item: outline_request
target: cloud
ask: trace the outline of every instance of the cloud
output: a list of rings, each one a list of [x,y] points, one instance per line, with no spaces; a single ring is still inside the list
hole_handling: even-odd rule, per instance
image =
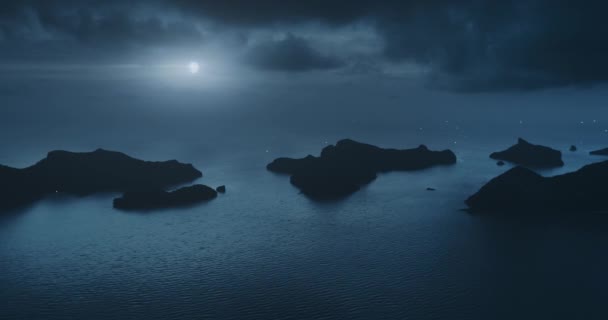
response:
[[[33,45],[49,55],[57,54],[58,43],[67,39],[76,41],[80,49],[101,48],[100,52],[120,52],[137,47],[171,47],[205,41],[200,23],[211,23],[216,30],[235,29],[247,34],[257,30],[290,31],[301,36],[290,36],[283,40],[261,42],[252,47],[235,48],[246,51],[246,61],[262,69],[293,71],[336,69],[353,54],[354,47],[344,46],[339,54],[325,55],[314,38],[299,32],[308,24],[319,24],[328,32],[340,33],[345,25],[366,24],[384,40],[375,64],[417,64],[425,67],[431,83],[446,89],[472,91],[528,89],[575,85],[591,85],[608,81],[608,42],[608,24],[604,23],[608,3],[601,1],[547,0],[507,0],[501,1],[467,0],[458,1],[442,0],[311,0],[307,1],[287,0],[156,0],[152,1],[50,0],[4,0],[0,5],[0,56],[10,54],[20,56],[20,52],[30,52]]]
[[[343,64],[340,60],[332,56],[324,55],[311,47],[305,39],[289,34],[285,39],[267,41],[256,44],[247,52],[245,59],[248,63],[256,67],[267,70],[301,72],[301,71],[322,70],[334,69],[342,66]]]
[[[181,21],[164,21],[155,16],[134,18],[127,12],[114,11],[101,13],[84,10],[65,14],[43,13],[39,15],[39,21],[46,30],[71,37],[78,41],[89,44],[136,45],[169,45],[202,40],[202,36],[194,24]]]
[[[448,0],[317,0],[302,1],[296,0],[260,0],[256,1],[242,0],[226,0],[222,1],[208,0],[172,0],[168,1],[185,12],[207,17],[230,24],[247,26],[266,25],[280,23],[297,23],[315,21],[326,23],[330,25],[341,25],[351,23],[367,17],[380,17],[389,15],[396,12],[400,14],[408,14],[424,8],[435,8],[455,2]]]
[[[81,60],[110,59],[131,54],[135,51],[153,48],[174,48],[182,46],[191,46],[203,43],[205,38],[196,21],[167,16],[159,7],[152,7],[142,2],[127,3],[112,0],[106,1],[88,0],[80,1],[66,0],[52,1],[24,0],[4,3],[0,4],[0,58],[12,60],[17,59],[25,59],[36,60],[40,62],[62,60],[77,61]]]
[[[465,5],[449,5],[421,10],[407,19],[396,22],[390,19],[379,21],[379,28],[386,41],[385,53],[387,58],[396,61],[413,61],[430,65],[434,70],[434,79],[448,87],[466,91],[488,90],[529,89],[573,85],[588,85],[608,81],[608,61],[604,58],[608,53],[608,46],[601,40],[608,35],[608,26],[602,23],[608,4],[601,2],[586,2],[537,0],[533,1],[509,1],[498,4],[472,1]]]
[[[587,85],[608,81],[608,45],[604,40],[608,35],[608,24],[604,23],[608,3],[601,1],[548,0],[516,0],[494,1],[473,0],[453,1],[442,0],[360,1],[335,0],[331,1],[298,1],[264,0],[254,2],[243,0],[213,1],[209,0],[177,0],[175,4],[186,11],[202,15],[228,24],[258,27],[315,21],[332,26],[364,21],[371,23],[385,40],[384,55],[388,61],[425,64],[431,68],[434,83],[459,90],[489,90],[528,89],[572,85]]]

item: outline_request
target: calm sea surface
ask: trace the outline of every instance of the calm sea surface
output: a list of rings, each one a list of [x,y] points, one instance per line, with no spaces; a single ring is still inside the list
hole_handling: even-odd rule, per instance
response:
[[[212,201],[192,208],[146,212],[123,212],[112,209],[112,193],[78,199],[57,195],[24,209],[0,215],[0,319],[467,319],[607,319],[608,220],[600,216],[572,214],[569,218],[540,218],[473,216],[462,211],[465,199],[493,177],[510,168],[496,166],[487,154],[511,146],[518,136],[562,150],[577,144],[579,152],[564,152],[565,167],[541,173],[551,175],[570,171],[602,158],[588,156],[590,150],[608,146],[608,115],[604,110],[605,94],[592,98],[567,92],[557,99],[545,93],[516,100],[506,97],[448,96],[437,93],[401,98],[388,93],[342,88],[341,95],[296,86],[286,93],[229,92],[226,97],[168,89],[137,92],[124,84],[120,92],[107,92],[89,84],[11,82],[4,82],[0,113],[0,163],[20,167],[31,165],[53,150],[91,151],[101,147],[148,160],[176,159],[192,163],[205,174],[198,182],[213,186],[226,185],[228,192]],[[279,156],[302,157],[344,137],[387,147],[412,148],[423,142],[432,149],[450,148],[459,156],[457,165],[420,171],[382,174],[375,181],[341,202],[319,203],[307,199],[289,184],[288,177],[267,172],[264,165]]]
[[[331,203],[316,203],[299,194],[286,177],[265,171],[265,164],[275,157],[317,154],[326,142],[335,142],[340,136],[267,135],[254,139],[234,139],[214,149],[215,142],[193,140],[131,145],[126,140],[109,146],[144,159],[161,160],[174,158],[195,164],[205,175],[198,182],[216,186],[224,183],[229,191],[212,202],[191,208],[137,213],[118,212],[111,207],[112,194],[75,199],[62,196],[53,197],[22,210],[0,216],[0,319],[435,319],[606,318],[605,294],[608,283],[608,221],[596,216],[548,219],[495,218],[470,215],[462,211],[464,200],[485,182],[505,170],[486,157],[488,153],[511,145],[517,136],[513,133],[474,140],[441,123],[429,129],[438,134],[426,136],[408,131],[396,134],[374,132],[352,137],[387,147],[414,147],[423,141],[433,149],[452,148],[459,157],[458,165],[415,172],[381,174],[377,180],[345,200]],[[17,166],[31,165],[54,145],[41,145],[27,149],[16,146],[3,156],[6,163]],[[603,136],[579,146],[578,153],[564,152],[566,167],[545,174],[566,172],[598,159],[587,156],[587,151],[602,146]],[[539,133],[536,140],[564,150],[574,141],[543,139]],[[81,142],[71,150],[91,150],[99,146],[84,147]]]

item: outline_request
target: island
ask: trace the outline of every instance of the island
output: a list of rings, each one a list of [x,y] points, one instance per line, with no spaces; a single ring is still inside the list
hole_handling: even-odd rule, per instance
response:
[[[303,194],[315,199],[333,199],[343,197],[356,192],[360,187],[373,181],[379,172],[420,170],[438,165],[450,165],[456,163],[456,156],[451,150],[437,151],[432,151],[422,144],[418,148],[401,150],[393,149],[386,149],[348,139],[337,141],[336,146],[332,145],[323,148],[319,157],[309,155],[302,159],[284,158],[278,158],[267,165],[267,169],[273,172],[289,174],[291,183],[301,190]]]
[[[85,196],[93,193],[104,192],[121,192],[160,189],[192,181],[202,176],[202,173],[190,164],[184,164],[174,160],[159,162],[144,161],[130,157],[123,153],[99,149],[92,152],[86,152],[50,151],[47,157],[32,166],[22,169],[0,166],[0,209],[9,209],[29,204],[51,193],[62,193],[79,196]]]
[[[601,149],[593,151],[590,152],[591,155],[597,155],[608,156],[608,148],[605,148]]]
[[[608,161],[587,165],[574,172],[550,177],[544,177],[527,168],[519,166],[511,169],[490,181],[477,192],[465,201],[471,212],[482,213],[505,213],[513,215],[520,214],[551,214],[557,212],[577,212],[604,211],[608,210],[608,203],[606,199],[605,182],[608,178]]]
[[[188,206],[213,199],[217,197],[217,192],[213,188],[200,184],[181,188],[175,191],[169,192],[161,190],[137,191],[124,193],[122,197],[114,199],[113,204],[114,208],[125,210],[141,210],[158,209],[174,207]]]
[[[563,166],[562,155],[560,151],[544,146],[532,144],[521,138],[519,138],[517,144],[503,151],[495,152],[490,155],[490,158],[498,160],[508,161],[518,165],[535,168],[546,168]]]

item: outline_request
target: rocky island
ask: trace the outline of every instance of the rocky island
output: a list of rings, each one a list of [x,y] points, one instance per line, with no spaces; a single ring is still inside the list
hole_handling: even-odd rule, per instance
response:
[[[202,176],[202,173],[189,164],[184,164],[174,160],[159,162],[142,161],[128,156],[122,153],[99,149],[95,151],[79,153],[64,151],[53,151],[48,153],[47,157],[32,166],[22,169],[0,166],[0,209],[8,209],[31,203],[51,193],[64,193],[79,196],[83,196],[99,192],[120,192],[162,189],[178,184],[189,182]]]
[[[604,183],[608,178],[608,161],[587,165],[574,172],[551,177],[544,177],[524,167],[516,167],[491,180],[476,193],[468,198],[465,202],[472,212],[486,213],[495,212],[514,214],[523,213],[548,214],[567,211],[574,212],[604,211],[608,210],[608,203]]]
[[[142,191],[126,192],[122,197],[114,199],[113,204],[114,208],[126,210],[155,209],[174,207],[187,206],[217,198],[217,193],[214,189],[204,185],[195,185],[181,188],[175,191],[169,192],[161,190]]]
[[[303,194],[315,199],[329,199],[342,197],[357,191],[361,186],[369,183],[375,179],[378,172],[419,170],[438,165],[448,165],[456,163],[456,157],[451,150],[437,151],[432,151],[422,144],[418,148],[401,150],[393,149],[386,149],[346,139],[324,148],[319,157],[309,156],[300,159],[284,158],[279,158],[267,165],[267,169],[273,172],[291,174],[290,182],[301,190]]]
[[[591,155],[597,155],[608,156],[608,148],[605,148],[601,149],[593,151],[590,152]]]
[[[563,166],[562,155],[560,151],[544,146],[532,144],[521,138],[519,138],[517,144],[503,151],[495,152],[490,155],[490,158],[498,160],[508,161],[518,165],[536,168],[546,168]]]

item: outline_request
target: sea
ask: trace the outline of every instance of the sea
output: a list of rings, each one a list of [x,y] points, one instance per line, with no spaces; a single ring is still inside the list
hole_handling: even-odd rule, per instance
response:
[[[33,165],[51,150],[90,151],[100,148],[119,151],[144,160],[176,160],[191,163],[204,174],[196,181],[213,187],[225,184],[228,192],[209,202],[189,208],[128,212],[112,209],[112,200],[118,194],[101,194],[79,198],[57,194],[24,208],[0,214],[0,319],[504,319],[605,319],[608,281],[608,219],[601,214],[540,215],[515,213],[502,216],[466,213],[464,200],[493,178],[512,166],[498,167],[488,154],[512,146],[518,137],[561,150],[566,166],[538,172],[547,176],[570,172],[587,164],[608,159],[587,154],[592,150],[608,146],[608,113],[603,109],[604,95],[579,90],[505,95],[433,93],[409,99],[407,93],[394,96],[395,88],[353,91],[348,83],[326,92],[303,87],[300,94],[260,92],[250,88],[219,96],[210,91],[192,93],[192,88],[169,88],[164,92],[125,86],[108,92],[80,89],[112,86],[92,79],[69,90],[45,78],[37,88],[27,87],[32,81],[17,82],[3,93],[0,163],[17,167]],[[452,149],[458,157],[458,164],[411,172],[387,172],[346,199],[316,203],[290,184],[288,176],[271,173],[264,167],[276,157],[318,155],[322,148],[344,138],[392,148],[413,148],[423,143],[433,150]],[[579,147],[576,152],[567,151],[571,144]],[[41,89],[41,95],[29,93]]]

